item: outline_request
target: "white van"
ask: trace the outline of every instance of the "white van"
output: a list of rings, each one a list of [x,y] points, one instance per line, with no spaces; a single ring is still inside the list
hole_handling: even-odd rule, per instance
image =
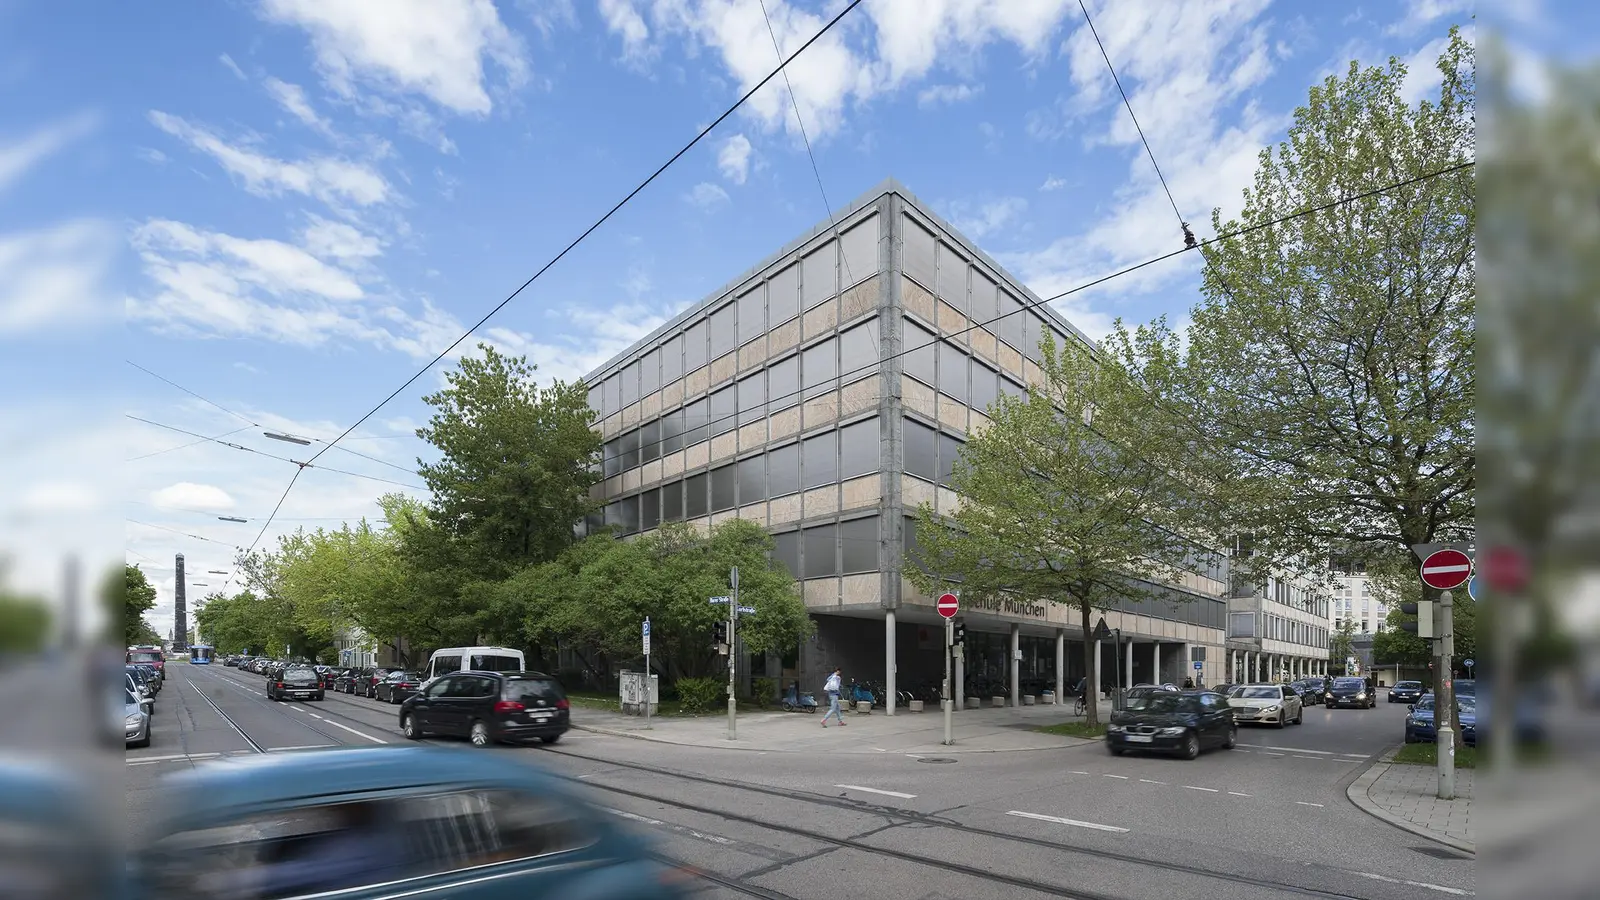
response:
[[[471,647],[445,648],[435,651],[430,657],[424,676],[424,681],[429,682],[442,675],[454,672],[467,671],[514,672],[526,670],[525,657],[522,651],[503,647],[475,646]]]

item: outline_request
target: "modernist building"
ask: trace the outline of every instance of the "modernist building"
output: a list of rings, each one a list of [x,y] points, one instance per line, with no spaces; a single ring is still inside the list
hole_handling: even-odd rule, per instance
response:
[[[1244,584],[1228,602],[1229,612],[1227,643],[1229,682],[1286,681],[1312,675],[1325,676],[1329,674],[1330,624],[1330,598],[1315,585],[1303,579],[1268,577],[1263,585]]]
[[[1388,607],[1374,595],[1372,582],[1362,563],[1344,563],[1335,568],[1334,575],[1334,605],[1333,614],[1335,630],[1347,621],[1351,623],[1355,634],[1373,635],[1385,629]]]
[[[915,540],[913,513],[923,501],[948,509],[958,500],[947,484],[965,437],[988,424],[984,411],[1002,394],[1022,395],[1026,383],[1039,380],[1040,338],[1084,340],[1072,326],[898,184],[889,181],[760,263],[586,377],[604,440],[603,520],[625,534],[642,533],[670,521],[712,524],[737,516],[759,523],[775,535],[776,557],[796,576],[818,628],[815,638],[784,661],[753,661],[758,672],[815,686],[835,664],[854,677],[908,690],[942,679],[942,619],[902,574]],[[1127,647],[1099,647],[1102,682],[1221,681],[1228,592],[1225,560],[1186,576],[1158,598],[1102,614]],[[1031,693],[1075,681],[1083,674],[1077,615],[1053,603],[1018,600],[962,610],[967,629],[966,679]]]

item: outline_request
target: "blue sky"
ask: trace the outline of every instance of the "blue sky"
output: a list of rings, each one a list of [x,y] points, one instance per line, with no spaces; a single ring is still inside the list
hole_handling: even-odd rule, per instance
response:
[[[47,3],[0,2],[0,299],[12,381],[50,383],[7,409],[6,445],[36,461],[10,515],[66,542],[118,544],[158,582],[164,607],[151,621],[166,628],[174,551],[188,555],[192,582],[230,566],[233,546],[250,544],[293,473],[302,448],[262,438],[264,428],[331,439],[434,356],[777,63],[759,0],[372,0],[233,0],[162,5],[96,4],[93,30]],[[896,177],[1043,296],[1182,242],[1075,0],[867,0],[790,68],[794,93],[830,205],[837,209],[887,176]],[[475,336],[531,357],[549,377],[574,379],[828,215],[783,82],[774,82]],[[1420,98],[1437,84],[1431,67],[1450,24],[1471,25],[1466,2],[1323,4],[1219,2],[1088,5],[1185,217],[1206,237],[1212,206],[1234,212],[1261,147],[1277,139],[1310,85],[1356,58],[1376,65],[1392,54],[1414,62],[1408,90]],[[1196,259],[1189,257],[1078,296],[1058,309],[1093,336],[1115,318],[1182,317],[1195,298]],[[413,485],[421,395],[440,384],[437,369],[422,378],[341,445],[390,465],[331,449],[318,464]],[[266,536],[373,514],[373,498],[395,485],[313,469],[302,476]],[[844,3],[765,0],[779,44],[790,53]],[[120,417],[125,413],[237,442],[261,454],[208,443]],[[54,560],[23,551],[16,576],[50,581]],[[79,511],[109,525],[85,530],[39,512]],[[1537,3],[1508,6],[1522,24],[1555,17]],[[124,363],[128,359],[232,411],[234,416]]]

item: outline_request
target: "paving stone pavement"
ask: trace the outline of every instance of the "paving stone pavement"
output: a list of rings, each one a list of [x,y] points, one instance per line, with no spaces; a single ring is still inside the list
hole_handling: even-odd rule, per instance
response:
[[[1355,803],[1368,812],[1402,828],[1468,852],[1477,852],[1471,816],[1474,788],[1474,769],[1458,769],[1456,773],[1456,799],[1440,800],[1437,796],[1437,770],[1432,766],[1395,764],[1385,758],[1350,786],[1348,794]]]

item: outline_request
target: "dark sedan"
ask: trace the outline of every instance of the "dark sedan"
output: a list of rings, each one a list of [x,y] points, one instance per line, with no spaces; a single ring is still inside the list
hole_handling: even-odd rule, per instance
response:
[[[1386,702],[1393,703],[1405,702],[1403,703],[1413,704],[1420,700],[1424,693],[1424,687],[1420,681],[1399,681],[1389,689]]]
[[[1347,676],[1335,678],[1327,694],[1326,704],[1328,708],[1350,707],[1364,709],[1374,708],[1376,701],[1375,693],[1371,691],[1365,679]]]
[[[1435,695],[1429,693],[1421,697],[1416,703],[1411,705],[1405,724],[1405,743],[1432,743],[1437,740]],[[1459,741],[1466,746],[1477,746],[1477,710],[1474,697],[1456,697],[1457,718],[1460,726]]]
[[[1304,703],[1308,705],[1320,705],[1325,702],[1327,690],[1327,681],[1319,677],[1302,679],[1302,698]]]
[[[1129,700],[1124,709],[1114,712],[1107,727],[1106,741],[1109,752],[1117,756],[1129,751],[1169,752],[1194,760],[1205,747],[1216,746],[1231,750],[1235,745],[1237,732],[1232,710],[1226,698],[1219,694],[1201,691],[1152,693]]]
[[[376,700],[391,704],[399,704],[417,692],[421,685],[422,679],[420,673],[396,671],[390,673],[376,684]]]
[[[267,695],[270,699],[277,700],[293,699],[324,700],[324,691],[319,674],[313,668],[301,666],[286,667],[272,680],[268,682]]]
[[[499,742],[524,742],[537,739],[554,744],[570,727],[570,705],[559,682],[545,674],[534,672],[461,672],[436,678],[402,704],[399,717],[401,730],[406,737],[417,741],[428,734],[447,734],[468,737],[473,745],[483,747]]]

